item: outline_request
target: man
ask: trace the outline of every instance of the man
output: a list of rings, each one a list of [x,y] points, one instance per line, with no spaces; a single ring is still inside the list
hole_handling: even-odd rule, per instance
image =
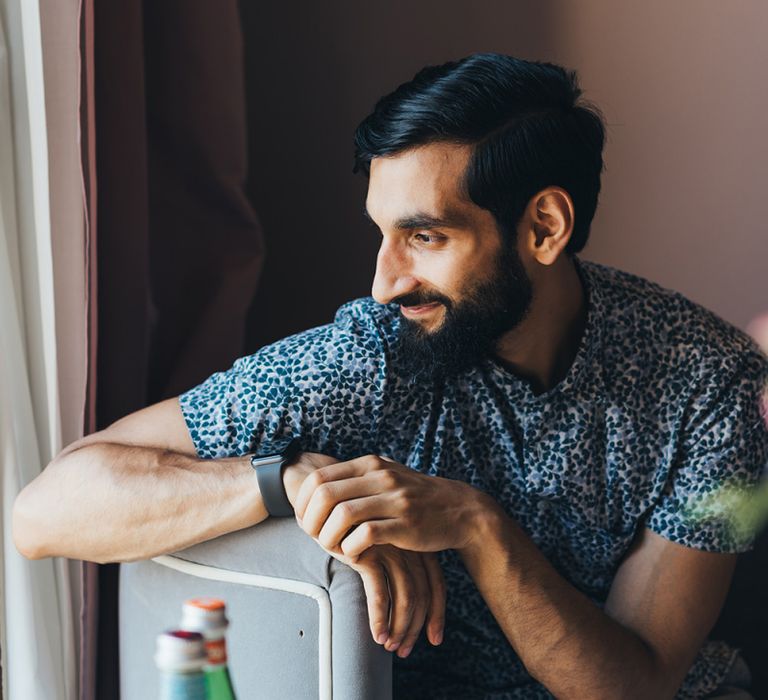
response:
[[[699,500],[723,484],[754,484],[768,458],[768,439],[756,399],[768,376],[768,361],[744,334],[681,296],[627,273],[580,260],[600,189],[604,129],[597,111],[581,103],[575,75],[555,66],[484,53],[425,70],[381,100],[355,133],[357,167],[370,177],[365,211],[381,235],[372,299],[354,300],[340,309],[334,323],[292,336],[243,359],[181,396],[142,410],[67,448],[19,497],[13,514],[16,543],[27,556],[60,555],[105,561],[149,557],[254,524],[268,515],[246,455],[269,455],[287,437],[298,438],[306,453],[283,471],[286,494],[302,527],[329,551],[359,570],[368,593],[371,633],[395,654],[395,697],[516,698],[661,698],[706,696],[726,678],[736,654],[724,644],[705,641],[724,601],[737,555],[752,543],[734,536],[726,518],[692,518]],[[416,641],[425,621],[427,640]]]

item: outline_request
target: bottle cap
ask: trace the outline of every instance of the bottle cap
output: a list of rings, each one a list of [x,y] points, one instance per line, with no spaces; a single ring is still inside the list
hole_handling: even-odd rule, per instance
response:
[[[202,671],[207,659],[207,653],[203,635],[197,632],[182,630],[168,630],[158,635],[155,658],[158,669],[165,671],[178,672],[187,672]]]
[[[207,597],[189,599],[183,603],[181,628],[203,633],[207,637],[214,635],[223,635],[228,625],[226,614],[226,606],[223,600]]]

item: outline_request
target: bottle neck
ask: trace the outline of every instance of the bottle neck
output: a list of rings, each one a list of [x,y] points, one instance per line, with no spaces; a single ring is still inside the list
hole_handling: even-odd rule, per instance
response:
[[[228,669],[226,665],[214,667],[207,667],[205,672],[207,684],[208,696],[208,700],[236,700],[236,698]]]
[[[227,662],[226,637],[223,634],[220,638],[210,639],[206,639],[205,644],[207,655],[207,662],[206,667],[210,669],[221,668],[226,668]]]

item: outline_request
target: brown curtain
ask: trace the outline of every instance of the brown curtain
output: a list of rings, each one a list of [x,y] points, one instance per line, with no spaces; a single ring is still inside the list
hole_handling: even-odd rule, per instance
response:
[[[97,288],[92,296],[91,350],[97,361],[91,370],[89,430],[101,429],[126,414],[191,387],[215,371],[228,367],[243,351],[246,313],[255,291],[264,253],[260,226],[246,195],[247,153],[242,41],[236,1],[176,0],[92,4],[87,0],[83,8],[84,74],[87,78],[88,41],[92,40],[92,91],[85,96],[92,99],[93,119],[88,126],[95,139],[91,153],[84,138],[84,158],[94,170],[89,188],[90,232],[97,253],[90,270],[96,272]],[[84,565],[83,699],[119,697],[117,593],[118,565]]]

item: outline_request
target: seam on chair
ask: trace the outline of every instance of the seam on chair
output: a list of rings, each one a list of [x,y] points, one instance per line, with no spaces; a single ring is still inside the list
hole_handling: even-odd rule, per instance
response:
[[[331,618],[331,606],[328,591],[317,585],[295,580],[235,571],[192,562],[172,555],[161,555],[151,559],[155,563],[177,571],[201,578],[289,592],[309,597],[317,603],[319,613],[318,634],[319,700],[332,700]]]

